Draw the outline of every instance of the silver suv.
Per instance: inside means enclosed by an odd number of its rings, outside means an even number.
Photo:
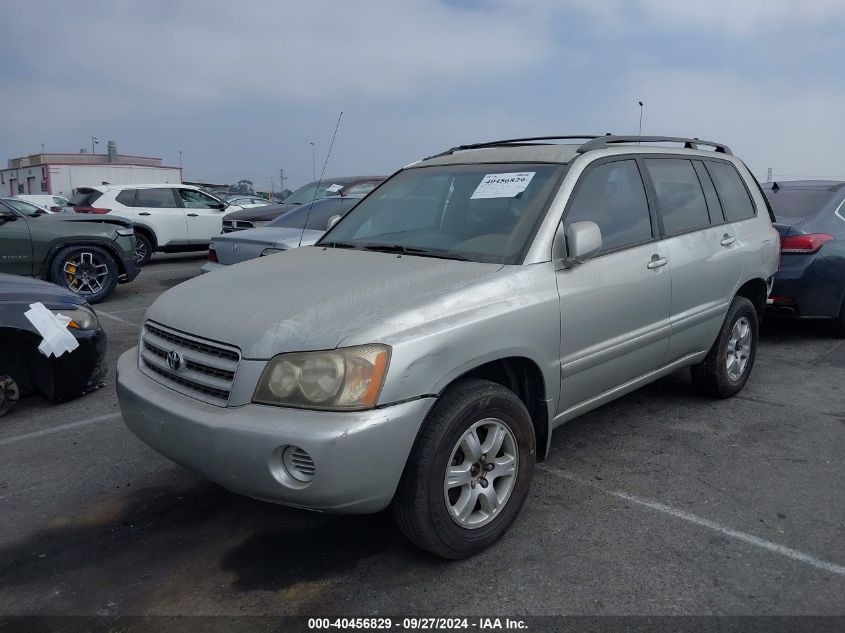
[[[125,423],[141,439],[167,457],[236,492],[264,500],[321,511],[371,513],[390,507],[401,530],[416,544],[445,558],[460,558],[479,552],[501,535],[516,518],[528,494],[535,462],[546,457],[553,428],[680,368],[690,367],[696,388],[719,399],[735,395],[746,385],[754,362],[759,321],[778,262],[778,236],[756,179],[725,145],[692,139],[606,136],[520,139],[458,147],[403,168],[367,196],[315,245],[265,257],[189,281],[164,293],[148,310],[138,348],[121,355],[117,388]]]

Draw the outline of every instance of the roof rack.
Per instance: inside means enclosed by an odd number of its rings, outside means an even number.
[[[443,152],[427,157],[422,160],[427,160],[443,156],[450,155],[458,151],[515,145],[517,146],[534,144],[539,141],[568,140],[588,140],[592,141],[602,138],[602,135],[588,134],[579,134],[577,135],[548,136],[507,139],[480,143],[462,145],[451,148]],[[611,133],[607,133],[603,136],[616,138]]]
[[[596,137],[583,144],[577,151],[582,154],[589,151],[608,148],[612,145],[628,143],[642,143],[665,142],[683,143],[685,148],[696,150],[700,145],[713,147],[715,152],[732,155],[732,152],[728,146],[720,143],[702,140],[698,138],[672,137],[652,136],[623,136],[607,135],[609,136]]]

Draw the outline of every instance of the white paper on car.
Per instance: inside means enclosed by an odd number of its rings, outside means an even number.
[[[342,189],[343,185],[339,184],[333,184],[327,188],[326,191],[329,192],[334,193],[339,191]]]
[[[536,172],[516,172],[512,173],[486,174],[473,193],[470,199],[500,198],[513,197],[523,192],[527,188]]]
[[[79,346],[77,339],[67,330],[67,326],[71,319],[63,314],[55,314],[46,308],[41,302],[30,304],[30,310],[24,312],[24,316],[28,319],[43,338],[38,348],[41,353],[48,357],[52,355],[58,357],[67,352],[71,352]]]

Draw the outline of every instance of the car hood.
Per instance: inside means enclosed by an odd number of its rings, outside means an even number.
[[[503,267],[498,264],[488,264],[333,248],[307,247],[256,259],[187,281],[163,293],[147,312],[147,318],[181,331],[239,347],[244,358],[265,359],[282,352],[328,349],[336,348],[348,335],[410,309],[422,307],[439,295],[491,275]]]
[[[245,208],[227,213],[223,219],[228,220],[268,221],[272,220],[286,212],[300,205],[295,204],[280,204],[276,205],[268,205],[257,207]]]
[[[108,214],[97,215],[91,214],[70,215],[70,214],[57,213],[55,214],[46,214],[39,217],[37,221],[45,220],[49,222],[79,222],[102,225],[113,225],[125,227],[129,227],[133,225],[132,220],[121,216]]]
[[[54,284],[28,277],[4,274],[0,274],[0,303],[11,302],[18,302],[26,304],[40,302],[46,305],[79,306],[87,304],[86,300],[69,291]]]

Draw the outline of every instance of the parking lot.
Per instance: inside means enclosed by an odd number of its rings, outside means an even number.
[[[766,323],[751,381],[737,398],[716,402],[693,394],[685,370],[595,411],[555,431],[551,454],[536,470],[531,496],[518,522],[495,546],[473,559],[445,563],[408,545],[386,516],[336,517],[295,510],[236,496],[173,464],[137,440],[121,423],[111,370],[105,387],[70,403],[55,406],[36,397],[24,400],[0,424],[0,614],[135,614],[417,614],[424,615],[547,614],[844,614],[845,586],[845,342],[834,340],[812,324]],[[121,286],[97,308],[109,338],[109,365],[135,343],[145,308],[163,291],[198,274],[205,257],[157,255],[134,283]]]

